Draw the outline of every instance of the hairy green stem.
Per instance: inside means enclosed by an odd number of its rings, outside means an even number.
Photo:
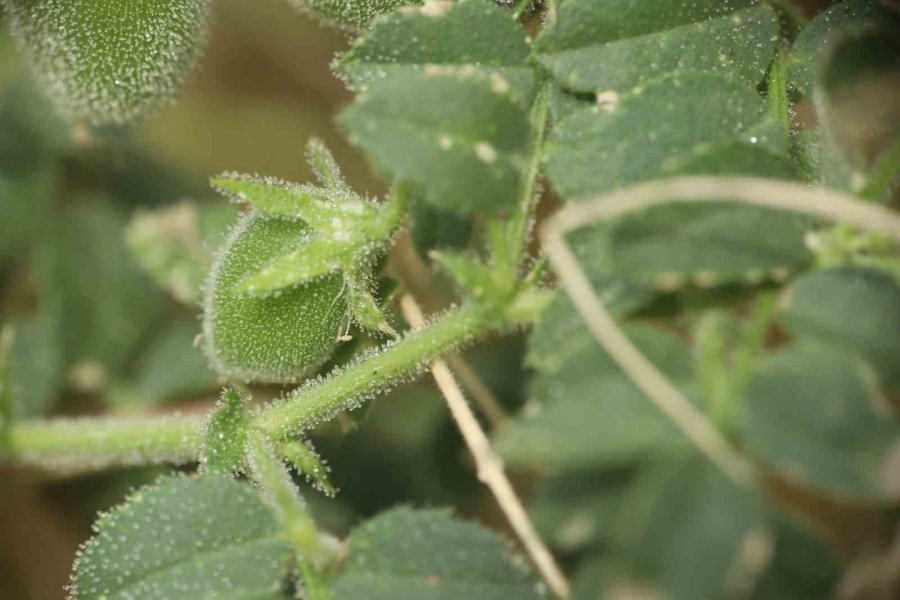
[[[133,417],[69,418],[18,423],[9,428],[9,442],[6,451],[20,461],[39,464],[62,470],[79,470],[99,468],[116,465],[130,465],[189,462],[198,456],[202,440],[203,418],[198,416],[172,417]]]
[[[401,381],[419,374],[429,362],[485,335],[534,321],[534,315],[517,312],[510,319],[496,308],[473,304],[461,308],[387,346],[381,351],[345,368],[323,380],[314,380],[258,414],[251,423],[275,441],[282,440],[333,417],[339,412],[357,407]],[[1,452],[22,462],[73,471],[124,465],[189,462],[197,459],[202,445],[204,418],[200,416],[170,416],[172,417],[86,418],[43,420],[14,424],[8,429],[9,443]]]
[[[295,558],[309,600],[334,600],[322,569],[334,562],[338,549],[336,541],[329,544],[319,532],[284,464],[276,455],[268,439],[260,431],[252,430],[248,432],[246,451],[248,460],[253,477],[264,491],[265,496],[281,525],[282,531],[294,548]]]
[[[504,254],[518,262],[525,254],[524,250],[527,242],[532,219],[535,200],[535,193],[542,156],[544,139],[546,134],[549,109],[549,86],[545,83],[540,86],[537,93],[530,117],[532,136],[530,144],[530,158],[526,169],[523,174],[523,185],[522,194],[515,212],[509,218],[507,238],[509,246]],[[517,269],[519,265],[515,264],[513,268]]]

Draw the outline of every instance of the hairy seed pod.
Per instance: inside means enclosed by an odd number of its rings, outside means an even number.
[[[347,303],[344,293],[342,276],[337,272],[267,296],[236,295],[233,291],[235,285],[248,274],[284,253],[298,248],[310,230],[303,223],[274,217],[258,212],[249,212],[239,220],[214,265],[205,291],[203,334],[205,351],[213,367],[220,373],[243,380],[276,383],[295,382],[323,363],[332,352],[347,314]]]
[[[35,74],[51,96],[70,117],[87,120],[96,125],[126,123],[147,110],[168,101],[179,87],[200,53],[206,37],[210,7],[210,0],[2,0],[11,18],[12,28]]]

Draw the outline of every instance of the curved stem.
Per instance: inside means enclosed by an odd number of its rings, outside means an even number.
[[[733,446],[685,396],[631,343],[595,292],[565,240],[566,233],[588,225],[671,202],[742,203],[808,214],[833,220],[849,222],[867,230],[887,233],[900,239],[900,217],[881,207],[868,204],[840,192],[789,182],[757,178],[731,177],[683,177],[637,185],[593,198],[585,202],[568,206],[547,222],[541,232],[543,245],[570,298],[597,341],[632,380],[685,435],[692,443],[738,485],[751,486],[755,479],[755,470],[751,462]]]

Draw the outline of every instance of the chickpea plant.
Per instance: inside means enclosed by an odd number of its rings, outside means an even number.
[[[103,515],[76,559],[69,596],[79,600],[303,597],[315,600],[562,598],[898,598],[900,397],[900,12],[892,2],[847,0],[822,11],[774,0],[571,0],[501,3],[485,0],[288,0],[356,38],[332,68],[356,97],[337,117],[347,135],[393,187],[382,201],[355,192],[322,142],[311,139],[305,153],[317,181],[297,184],[266,176],[224,173],[211,178],[221,206],[180,205],[136,214],[121,230],[135,262],[178,301],[199,308],[203,322],[195,357],[215,370],[199,382],[178,375],[191,365],[157,359],[167,383],[134,391],[133,402],[228,384],[206,416],[41,418],[20,409],[42,383],[18,369],[26,338],[67,319],[65,306],[24,328],[7,326],[0,337],[0,453],[11,462],[67,471],[156,464],[185,465],[198,473],[163,476]],[[339,540],[315,519],[290,470],[330,497],[337,491],[307,436],[317,425],[349,414],[430,367],[474,455],[479,478],[493,491],[520,547],[443,509],[397,508],[373,517]],[[170,102],[203,51],[214,2],[202,0],[2,0],[13,32],[37,82],[67,120],[93,127],[126,124]],[[486,337],[527,330],[527,403],[485,437],[443,359]],[[383,266],[406,248],[396,242],[411,227],[418,253],[456,283],[457,302],[420,324],[414,283]],[[462,239],[450,245],[422,230],[429,218],[464,225]],[[526,515],[502,464],[536,480]],[[262,406],[249,402],[248,385],[290,385],[280,398]],[[163,298],[131,298],[110,290],[108,313]],[[187,322],[159,350],[195,335],[196,325]],[[537,207],[552,195],[562,206],[554,217]],[[37,162],[47,168],[68,150],[56,147]],[[36,139],[68,124],[58,119],[35,130]],[[876,527],[847,525],[861,511]],[[62,354],[44,367],[59,370],[69,359]],[[15,184],[31,190],[27,172]]]

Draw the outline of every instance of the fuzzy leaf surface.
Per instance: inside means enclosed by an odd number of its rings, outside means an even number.
[[[473,600],[539,599],[537,584],[524,562],[512,559],[499,536],[479,526],[454,519],[446,511],[399,508],[380,515],[360,526],[351,534],[349,556],[342,572],[334,583],[336,598],[343,600],[455,600],[461,598]]]
[[[161,479],[157,484],[134,492],[124,504],[100,518],[96,525],[96,535],[89,541],[77,562],[74,580],[74,597],[78,600],[125,600],[132,598],[151,600],[193,600],[241,598],[275,598],[287,575],[291,553],[289,545],[279,537],[277,523],[256,492],[244,485],[219,476],[205,476],[198,479],[178,476]]]
[[[538,362],[539,374],[532,382],[528,394],[536,409],[533,417],[528,409],[496,437],[497,448],[510,463],[526,466],[536,465],[556,471],[621,466],[655,453],[682,449],[686,443],[683,436],[602,350],[588,331],[583,328],[568,335],[566,341],[559,341],[553,355],[542,355]],[[626,331],[635,344],[677,384],[691,395],[693,385],[690,353],[678,339],[648,327],[628,326]]]
[[[669,73],[695,71],[724,75],[742,82],[751,89],[762,79],[779,39],[778,23],[775,11],[769,6],[746,0],[724,3],[714,0],[659,2],[652,0],[614,0],[606,3],[587,0],[564,0],[559,7],[557,22],[540,35],[535,46],[538,59],[565,87],[578,92],[623,92]]]
[[[478,0],[463,0],[452,5],[444,14],[437,16],[411,12],[397,12],[378,20],[372,30],[338,61],[337,68],[347,79],[354,89],[362,91],[372,82],[406,72],[458,68],[493,76],[497,86],[508,84],[523,98],[528,96],[534,80],[533,68],[527,63],[531,52],[524,30],[513,21],[505,11],[495,4]]]
[[[596,106],[576,111],[556,125],[547,146],[547,175],[565,200],[578,200],[644,180],[663,176],[677,168],[679,162],[712,145],[737,142],[758,146],[775,153],[783,153],[789,148],[786,133],[774,125],[765,102],[756,92],[741,84],[709,74],[689,73],[650,83],[639,91],[624,96],[616,108],[609,110]]]
[[[744,430],[747,449],[763,463],[792,479],[797,479],[821,490],[847,498],[874,500],[900,497],[900,486],[892,469],[900,425],[874,391],[871,368],[864,361],[834,345],[806,342],[775,353],[761,365],[748,389],[745,401],[746,420]]]
[[[523,184],[521,172],[527,162],[530,134],[528,107],[508,86],[500,85],[489,76],[457,70],[431,73],[427,70],[397,73],[392,77],[372,83],[341,116],[341,122],[349,130],[351,141],[363,148],[384,175],[396,181],[413,183],[428,203],[463,214],[474,212],[495,212],[514,203],[521,191]]]

